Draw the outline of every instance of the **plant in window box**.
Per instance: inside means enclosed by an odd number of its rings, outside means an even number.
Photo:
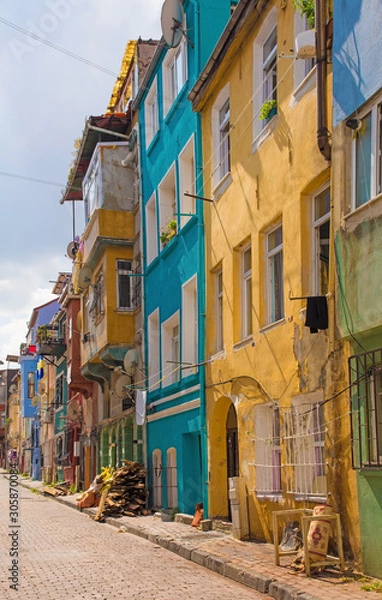
[[[42,325],[38,327],[36,333],[36,341],[41,344],[43,342],[47,341],[48,335],[48,331],[47,333],[48,328],[47,325]]]
[[[266,120],[268,121],[272,119],[277,113],[277,100],[272,99],[274,100],[269,100],[265,101],[261,108],[259,116],[259,120]]]
[[[167,228],[163,228],[160,234],[160,239],[163,246],[166,246],[169,241],[176,235],[177,231],[177,223],[175,219],[171,220],[170,220],[166,227]]]

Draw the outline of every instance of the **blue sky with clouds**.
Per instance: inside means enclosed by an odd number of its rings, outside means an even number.
[[[71,262],[65,257],[66,247],[72,236],[72,214],[70,205],[60,205],[61,189],[65,186],[75,139],[81,136],[87,116],[105,113],[114,83],[114,77],[57,51],[18,30],[23,29],[117,74],[127,41],[141,37],[145,39],[161,37],[160,16],[162,0],[51,0],[14,0],[0,3],[0,172],[57,183],[57,187],[0,174],[0,360],[8,354],[18,354],[19,344],[25,340],[28,320],[34,307],[53,299],[51,292],[57,272],[71,270]],[[82,206],[78,206],[77,217],[79,224],[82,219]],[[4,20],[15,25],[16,29],[6,24]]]

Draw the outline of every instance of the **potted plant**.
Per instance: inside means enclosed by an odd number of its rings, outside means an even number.
[[[163,246],[167,246],[165,245],[176,235],[177,231],[177,223],[175,219],[171,220],[170,220],[166,227],[162,229],[161,233],[160,234],[160,239]]]
[[[301,15],[306,17],[308,25],[310,29],[315,29],[315,0],[293,0],[293,8],[298,11]]]
[[[274,117],[277,113],[277,100],[273,99],[274,100],[266,100],[262,106],[260,112],[259,116],[259,120],[268,120],[268,121]]]

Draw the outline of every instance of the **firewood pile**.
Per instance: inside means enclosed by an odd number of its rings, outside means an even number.
[[[101,501],[95,519],[99,521],[107,517],[119,517],[125,515],[130,517],[151,514],[145,507],[148,494],[146,489],[145,478],[146,473],[143,465],[136,462],[128,461],[123,460],[124,466],[114,471],[107,487],[102,494]]]
[[[43,489],[44,494],[47,494],[55,497],[59,496],[68,495],[70,492],[70,483],[69,481],[66,481],[53,485],[48,486],[44,486]]]

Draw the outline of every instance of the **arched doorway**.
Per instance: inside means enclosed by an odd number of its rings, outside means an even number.
[[[226,435],[227,457],[227,478],[239,476],[239,459],[238,436],[237,416],[235,408],[232,403],[228,411],[226,426]]]

